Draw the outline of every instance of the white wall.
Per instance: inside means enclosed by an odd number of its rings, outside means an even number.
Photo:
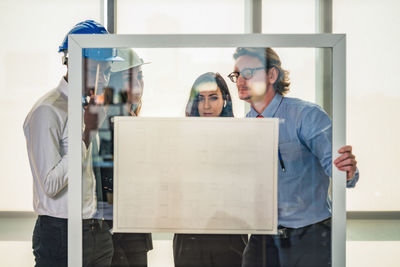
[[[383,0],[379,1],[367,0],[333,0],[333,29],[335,33],[347,33],[347,142],[353,145],[361,175],[356,188],[348,191],[347,204],[348,210],[400,210],[400,198],[399,194],[400,182],[399,164],[400,160],[400,126],[399,122],[400,90],[400,79],[399,70],[400,54],[399,50],[400,36],[399,26],[400,22],[400,2],[396,0]]]
[[[209,33],[244,33],[244,0],[207,0],[197,1],[175,0],[118,0],[117,9],[118,14],[117,19],[117,32],[121,34],[192,34]]]
[[[1,182],[3,189],[0,195],[0,211],[9,211],[18,210],[27,211],[32,210],[32,177],[26,151],[26,145],[22,127],[25,117],[36,100],[46,92],[57,86],[59,81],[66,70],[61,63],[61,55],[56,52],[65,35],[74,24],[86,19],[100,19],[100,1],[96,0],[85,1],[37,0],[0,0],[2,35],[0,45],[0,120],[2,127],[0,134],[0,164],[2,173]]]
[[[353,145],[362,177],[356,188],[348,191],[347,205],[349,210],[399,210],[400,204],[397,192],[400,184],[399,174],[396,167],[400,159],[400,148],[397,106],[400,102],[399,77],[397,73],[400,54],[397,49],[400,35],[396,25],[400,25],[398,13],[400,2],[393,0],[374,1],[370,0],[333,0],[334,32],[347,34],[347,106],[348,112],[347,131],[348,143]],[[77,22],[90,18],[100,20],[100,1],[58,1],[1,0],[0,5],[2,12],[0,24],[5,25],[0,46],[0,75],[1,105],[0,120],[3,126],[0,136],[0,165],[2,169],[2,185],[6,188],[0,196],[0,210],[32,210],[32,181],[22,129],[23,120],[32,105],[41,95],[56,86],[65,69],[61,64],[57,48],[67,31]],[[240,33],[244,31],[244,3],[240,0],[201,1],[201,4],[182,0],[169,1],[168,9],[165,2],[160,0],[144,1],[118,0],[118,29],[120,33]],[[314,0],[291,1],[263,0],[263,33],[312,33],[315,27]],[[296,54],[278,49],[285,67],[291,71],[292,91],[289,95],[303,98],[313,101],[314,81],[314,52],[305,52],[303,61],[296,60]],[[303,75],[300,71],[308,65],[308,72]],[[240,101],[234,108],[242,111]],[[232,95],[236,93],[233,86]],[[149,100],[151,92],[147,91]]]
[[[233,105],[235,116],[244,117],[244,103],[238,99],[236,86],[228,80],[227,75],[233,71],[233,48],[229,49],[137,49],[137,53],[146,60],[153,63],[142,67],[144,75],[145,86],[141,116],[184,116],[184,111],[189,95],[191,87],[196,78],[206,72],[219,72],[227,82],[233,99]],[[238,0],[197,1],[175,0],[170,1],[156,0],[119,0],[117,6],[118,10],[117,33],[122,34],[195,34],[244,33],[244,0]]]

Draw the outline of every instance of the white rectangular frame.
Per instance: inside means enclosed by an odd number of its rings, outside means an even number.
[[[230,47],[267,47],[328,48],[332,49],[333,68],[333,100],[332,125],[333,129],[332,146],[332,160],[338,156],[337,150],[346,143],[346,36],[342,34],[236,34],[208,35],[202,34],[190,35],[69,35],[69,87],[74,89],[69,90],[68,114],[69,118],[69,186],[68,206],[69,210],[68,229],[68,267],[82,266],[82,185],[81,131],[82,119],[81,104],[82,80],[82,48],[121,48],[125,47],[146,48],[181,48]],[[346,265],[346,174],[332,167],[332,267],[342,267]]]
[[[277,193],[279,120],[275,118],[266,118],[262,120],[254,118],[206,118],[186,117],[162,118],[124,116],[122,117],[114,117],[114,153],[113,216],[113,231],[124,233],[155,233],[166,232],[178,234],[247,234],[268,235],[277,234],[278,221],[277,214]],[[204,132],[197,136],[200,128],[209,130],[209,127],[221,127],[238,134],[237,139],[244,141],[231,145],[237,153],[227,162],[223,166],[224,170],[230,170],[227,181],[238,181],[244,177],[232,170],[240,165],[241,175],[255,171],[254,164],[263,167],[246,177],[246,181],[251,189],[264,187],[263,196],[268,189],[272,190],[268,193],[271,198],[263,198],[255,192],[251,191],[244,195],[249,198],[242,199],[241,203],[245,205],[247,210],[252,212],[253,217],[257,217],[259,210],[270,211],[266,214],[268,221],[262,216],[257,220],[251,221],[238,218],[244,215],[237,206],[236,212],[228,213],[233,222],[240,224],[226,226],[222,229],[211,225],[210,220],[215,214],[215,209],[207,218],[207,222],[200,227],[187,226],[182,228],[167,226],[161,222],[161,226],[155,226],[154,221],[160,221],[159,202],[154,206],[149,206],[156,217],[151,217],[146,221],[153,227],[147,228],[141,228],[136,225],[122,226],[119,220],[124,221],[123,215],[128,213],[132,215],[141,214],[137,209],[120,213],[119,195],[123,194],[125,201],[128,193],[131,197],[136,197],[142,193],[132,193],[132,184],[126,184],[127,180],[134,183],[145,183],[152,179],[143,181],[144,173],[138,175],[139,169],[137,159],[132,156],[132,149],[141,148],[139,138],[146,143],[142,138],[153,140],[163,139],[168,140],[175,138],[184,144],[180,151],[184,153],[186,160],[177,155],[173,157],[175,162],[180,163],[172,168],[179,170],[181,177],[193,181],[193,167],[188,168],[184,167],[192,162],[198,166],[198,160],[203,154],[199,155],[198,147],[192,145],[194,138],[197,143],[208,142],[214,148],[223,143],[221,139],[217,141],[218,137],[225,139],[227,133],[217,136],[206,136]],[[159,179],[163,183],[172,182],[169,189],[175,197],[179,194],[175,189],[182,191],[182,197],[190,195],[183,188],[185,184],[176,179],[175,174]],[[154,136],[148,137],[150,133],[141,131],[140,135],[135,130],[140,129],[144,123],[150,127],[159,127],[165,120],[169,126],[174,125],[171,129],[159,128],[150,132],[161,134],[163,138]],[[257,147],[257,151],[250,152],[254,157],[251,164],[241,164],[242,156],[240,148]],[[165,163],[171,168],[171,162],[165,162],[156,156],[152,156],[151,170]],[[214,183],[217,179],[211,175],[201,175],[201,183]],[[246,205],[256,197],[259,201],[263,200],[256,211]],[[169,144],[165,147],[157,142],[155,154],[162,155],[164,150],[169,150]],[[224,204],[236,201],[240,194],[234,193],[224,199]],[[178,127],[179,132],[173,132],[173,137],[167,133]],[[264,135],[267,139],[256,138],[255,133]],[[135,140],[134,147],[127,145],[131,140]],[[144,160],[143,153],[138,153],[140,160]],[[257,126],[252,131],[246,130],[251,126]],[[240,185],[240,191],[246,190],[244,185]],[[220,134],[220,128],[211,128]],[[217,190],[219,196],[227,193]],[[202,164],[212,163],[206,159]],[[215,167],[210,166],[208,171],[212,171]],[[185,140],[185,136],[190,136],[190,140]],[[222,153],[215,158],[223,158]],[[182,129],[184,133],[183,136],[179,136]],[[222,207],[217,204],[219,212]],[[194,208],[186,206],[186,210]],[[260,154],[259,147],[264,151]],[[171,215],[169,209],[167,218]],[[146,205],[150,204],[146,198]],[[175,205],[168,201],[168,205]],[[254,138],[249,136],[250,131]],[[203,126],[196,128],[197,124]],[[218,154],[220,152],[216,151],[212,153]],[[272,152],[272,158],[268,157]],[[185,209],[184,204],[180,207]],[[218,122],[218,126],[213,123]],[[145,191],[145,195],[150,190]],[[200,169],[204,169],[203,165]]]

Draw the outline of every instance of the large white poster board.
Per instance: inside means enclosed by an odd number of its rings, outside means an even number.
[[[242,233],[275,234],[277,226],[277,189],[278,119],[193,118],[158,118],[116,117],[114,123],[114,232],[153,232],[237,234]]]

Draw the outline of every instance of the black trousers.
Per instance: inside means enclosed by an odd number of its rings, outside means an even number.
[[[33,233],[32,242],[32,246],[36,264],[34,265],[37,267],[53,267],[51,266],[66,267],[67,265],[67,219],[62,219],[53,217],[45,216],[39,216],[36,221]]]
[[[113,233],[112,237],[114,250],[111,267],[147,267],[148,262],[147,259],[147,252],[153,248],[152,243],[152,238],[150,233]],[[113,223],[111,220],[106,222],[112,227]]]
[[[178,267],[231,267],[240,267],[242,260],[242,254],[247,242],[247,235],[230,235],[212,234],[214,235],[206,234],[175,234],[173,242],[173,250],[175,266]]]
[[[92,219],[83,220],[83,264],[84,267],[101,267],[110,266],[111,264],[113,253],[113,248],[112,237],[109,226],[106,222],[102,220]]]
[[[331,267],[331,220],[329,219],[324,221],[304,227],[296,229],[290,228],[280,228],[281,235],[252,235],[246,248],[243,255],[243,267]]]
[[[67,242],[68,230],[67,219],[58,218],[47,216],[38,216],[35,226],[32,239],[32,246],[35,259],[35,266],[38,267],[59,267],[67,266]],[[113,249],[111,236],[108,225],[98,220],[83,220],[83,266],[110,266],[113,253]]]

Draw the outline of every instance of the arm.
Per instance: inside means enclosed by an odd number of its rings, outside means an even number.
[[[302,141],[318,159],[325,172],[328,176],[332,176],[332,125],[329,116],[319,107],[315,106],[307,112],[300,118],[301,124],[299,134]],[[351,151],[351,146],[343,146],[338,152],[342,154],[334,163],[339,170],[347,172],[347,187],[354,187],[358,179],[358,170],[356,173],[356,164],[355,157]]]
[[[308,107],[307,106],[307,110],[302,111],[301,114],[297,120],[298,126],[298,134],[301,141],[312,153],[318,160],[320,164],[323,168],[326,175],[331,177],[332,173],[331,167],[332,167],[331,161],[332,157],[332,126],[331,121],[329,117],[320,107],[316,106]]]
[[[67,173],[68,167],[67,154],[63,155],[60,154],[60,145],[63,129],[59,119],[51,107],[45,106],[40,106],[33,112],[29,125],[27,141],[28,154],[31,162],[31,166],[36,178],[45,194],[52,198],[56,197],[59,192],[65,187],[67,186]]]

